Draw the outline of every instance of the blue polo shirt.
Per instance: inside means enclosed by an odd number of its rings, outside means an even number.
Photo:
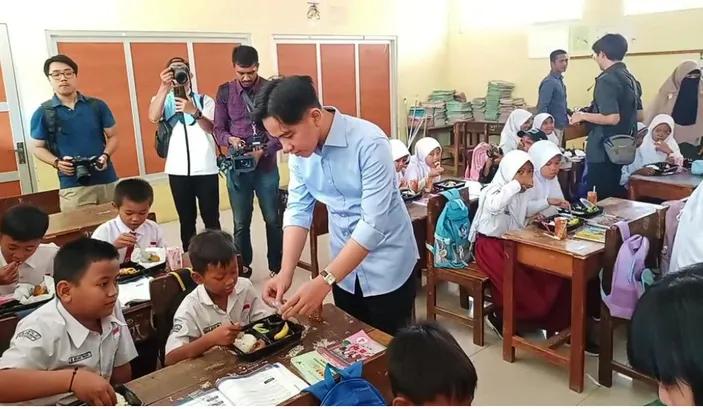
[[[56,143],[59,157],[82,157],[87,158],[99,156],[104,152],[105,146],[104,128],[109,128],[115,125],[115,120],[108,106],[101,100],[97,100],[97,106],[92,106],[80,93],[74,109],[64,106],[56,96],[52,98],[53,106],[56,110],[56,119],[60,129],[56,137]],[[43,107],[39,107],[34,113],[31,119],[31,137],[37,140],[47,141],[49,137],[49,131],[45,119]],[[88,186],[112,183],[118,179],[111,160],[104,171],[93,171]],[[65,189],[79,186],[75,176],[68,176],[58,172],[60,188]]]

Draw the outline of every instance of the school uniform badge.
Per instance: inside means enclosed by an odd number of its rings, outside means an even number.
[[[69,358],[68,363],[72,364],[88,359],[92,357],[92,353],[93,352],[90,351],[83,353]]]
[[[25,338],[33,342],[38,340],[42,338],[42,336],[36,331],[31,329],[27,329],[27,330],[22,331],[16,335],[16,339]]]

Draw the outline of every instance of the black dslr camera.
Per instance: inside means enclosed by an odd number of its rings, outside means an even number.
[[[174,80],[178,85],[174,87],[174,96],[180,98],[188,98],[185,90],[185,86],[188,82],[190,78],[190,72],[188,66],[184,64],[180,65],[177,65],[171,68]]]
[[[70,160],[75,170],[75,174],[77,181],[79,185],[87,185],[90,181],[93,172],[98,171],[99,162],[97,157],[86,158],[78,156],[80,157],[75,157]]]

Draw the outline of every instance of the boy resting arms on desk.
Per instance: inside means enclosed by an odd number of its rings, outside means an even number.
[[[199,234],[192,239],[188,251],[193,270],[192,275],[193,280],[200,285],[186,296],[174,315],[173,327],[166,343],[166,365],[172,365],[183,360],[196,357],[215,346],[228,346],[233,344],[242,326],[273,314],[273,310],[266,306],[249,279],[238,277],[238,269],[234,239],[230,234],[220,231],[210,230]]]
[[[117,279],[119,266],[117,250],[111,244],[88,238],[81,238],[62,247],[57,254],[54,263],[54,277],[56,284],[56,297],[22,320],[18,325],[9,348],[0,359],[0,402],[13,403],[26,401],[34,405],[52,405],[72,392],[78,400],[97,406],[112,406],[117,403],[115,393],[110,383],[121,384],[131,380],[131,369],[129,364],[138,354],[117,300]]]

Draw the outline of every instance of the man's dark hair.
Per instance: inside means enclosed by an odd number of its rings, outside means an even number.
[[[194,236],[189,245],[188,250],[188,254],[194,271],[203,275],[208,270],[208,266],[218,266],[222,267],[230,265],[236,258],[236,249],[233,237],[231,234],[218,230],[207,230],[195,236]]]
[[[50,65],[55,62],[58,63],[62,63],[67,65],[73,70],[76,75],[78,75],[78,66],[76,62],[69,57],[63,54],[59,54],[49,58],[45,61],[43,69],[44,70],[44,74],[47,78],[50,73]]]
[[[436,323],[425,322],[400,330],[388,346],[388,374],[392,391],[395,396],[403,396],[418,406],[436,399],[441,396],[456,401],[469,401],[473,399],[477,384],[477,373],[470,359],[449,332]]]
[[[86,237],[83,237],[67,244],[60,248],[54,259],[54,280],[57,286],[60,281],[66,281],[74,285],[78,285],[92,263],[108,260],[115,260],[119,258],[119,254],[117,250],[111,243]]]
[[[622,61],[624,58],[628,50],[628,44],[626,39],[621,34],[606,34],[594,43],[591,50],[597,55],[602,51],[608,59],[612,61]]]
[[[185,65],[186,67],[190,68],[189,63],[185,58],[181,57],[174,57],[170,59],[169,59],[165,67],[166,68],[170,67],[171,64],[176,63],[181,63]]]
[[[550,62],[554,63],[561,55],[566,55],[567,53],[566,51],[561,49],[558,49],[551,52],[549,58],[550,58]]]
[[[49,222],[49,216],[42,210],[37,207],[30,204],[19,204],[9,209],[4,213],[0,222],[0,234],[7,236],[16,241],[23,242],[38,240],[42,239],[48,230]]]
[[[118,207],[122,206],[125,199],[129,200],[136,203],[144,203],[148,202],[151,205],[154,199],[154,194],[152,186],[145,180],[137,178],[133,178],[124,180],[118,183],[114,191],[113,201]]]
[[[293,125],[299,123],[303,118],[307,111],[313,108],[321,108],[311,76],[301,76],[297,75],[283,78],[274,79],[265,84],[256,96],[255,107],[252,116],[254,121],[260,124],[265,119],[269,117],[274,117],[279,121],[287,125]]]
[[[243,68],[248,68],[258,64],[259,62],[259,58],[258,53],[256,49],[250,46],[245,45],[235,46],[232,52],[232,63],[239,66]]]
[[[649,288],[637,303],[629,329],[627,348],[628,360],[634,369],[655,379],[660,383],[669,387],[676,387],[680,384],[686,384],[691,388],[696,406],[703,405],[703,353],[700,347],[703,342],[703,297],[703,263],[698,263],[674,273],[668,274]]]

